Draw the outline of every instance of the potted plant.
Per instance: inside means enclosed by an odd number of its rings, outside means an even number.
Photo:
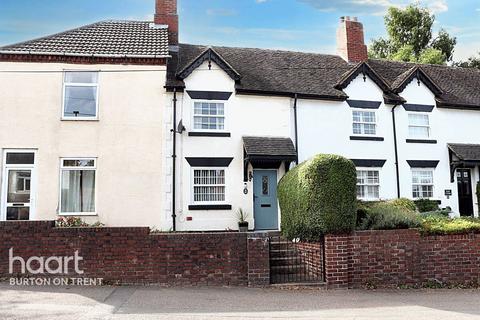
[[[249,222],[247,221],[248,215],[242,208],[239,208],[237,211],[238,223],[239,228],[239,232],[248,232],[248,230]]]

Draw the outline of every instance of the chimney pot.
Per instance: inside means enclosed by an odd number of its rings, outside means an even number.
[[[345,60],[349,62],[357,63],[368,59],[367,47],[364,42],[364,35],[363,24],[359,22],[357,17],[353,17],[352,21],[348,15],[345,20],[340,19],[340,24],[337,33],[337,54]]]
[[[154,19],[154,23],[158,25],[167,25],[168,27],[169,45],[178,45],[179,31],[179,20],[177,10],[177,0],[156,0],[155,12]]]

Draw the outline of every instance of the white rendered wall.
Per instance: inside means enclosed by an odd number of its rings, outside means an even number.
[[[109,226],[142,226],[159,227],[164,219],[163,184],[165,174],[162,167],[163,155],[163,111],[165,104],[164,86],[167,68],[160,66],[93,65],[77,65],[53,63],[2,63],[0,70],[25,71],[54,71],[50,73],[0,73],[0,149],[24,148],[37,150],[36,168],[37,176],[36,212],[34,216],[36,220],[53,220],[57,218],[59,199],[59,166],[61,157],[97,157],[97,195],[96,204],[98,216],[82,217],[89,222],[101,221]],[[65,69],[70,70],[121,71],[155,70],[147,72],[99,72],[99,121],[61,121],[63,73]]]
[[[291,131],[291,99],[287,98],[235,95],[234,81],[222,70],[213,63],[211,71],[205,63],[199,67],[185,80],[186,90],[207,91],[224,91],[233,93],[229,100],[225,102],[226,131],[231,133],[231,137],[192,137],[187,134],[193,129],[192,118],[193,101],[186,92],[179,94],[177,117],[179,122],[181,118],[188,131],[177,137],[178,144],[177,161],[177,230],[216,230],[237,229],[237,217],[235,213],[238,208],[246,210],[249,214],[250,228],[254,227],[253,214],[253,195],[252,182],[247,183],[248,194],[244,195],[243,168],[243,149],[242,136],[267,136],[290,137]],[[232,205],[232,210],[190,211],[187,207],[192,204],[191,176],[192,170],[185,157],[232,157],[233,160],[226,171],[226,203]],[[279,170],[277,175],[279,180],[283,175],[284,169],[283,165]],[[187,222],[187,216],[193,220]]]

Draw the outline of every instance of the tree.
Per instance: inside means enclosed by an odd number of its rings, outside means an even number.
[[[435,20],[435,16],[429,12],[428,8],[423,8],[418,5],[410,5],[403,9],[393,7],[389,8],[385,21],[388,37],[387,39],[381,38],[372,41],[369,50],[370,57],[374,58],[387,59],[410,62],[414,62],[438,64],[444,64],[448,61],[451,61],[456,43],[456,38],[451,36],[443,29],[440,30],[436,38],[433,39],[432,27]]]
[[[473,56],[469,58],[468,59],[467,61],[463,61],[455,62],[453,65],[455,66],[467,68],[475,68],[480,69],[480,53],[479,51],[478,56]]]

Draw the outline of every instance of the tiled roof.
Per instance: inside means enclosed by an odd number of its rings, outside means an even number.
[[[340,88],[336,88],[337,84],[358,66],[345,62],[340,56],[297,52],[260,49],[224,47],[212,47],[221,57],[239,73],[241,78],[236,83],[237,90],[252,93],[289,95],[298,94],[299,96],[337,100],[344,100],[348,97]],[[480,70],[433,65],[421,65],[421,69],[425,74],[442,92],[437,96],[438,106],[480,109]],[[394,87],[402,83],[419,64],[415,64],[380,60],[368,60],[367,62],[371,69],[383,79],[393,92],[385,92],[385,97],[392,101],[398,100],[393,91]],[[168,72],[167,87],[183,87],[183,81],[177,76],[179,71],[183,70],[210,47],[205,46],[181,44],[179,52],[174,54],[168,65]]]
[[[480,161],[480,145],[470,144],[448,144],[449,149],[461,160],[466,161]]]
[[[112,57],[153,58],[160,58],[169,56],[168,35],[168,29],[164,26],[155,26],[152,22],[140,21],[102,21],[60,33],[24,42],[16,44],[0,47],[0,53],[7,54],[31,54],[54,55],[87,56]]]
[[[246,154],[250,157],[252,156],[271,157],[285,157],[295,159],[296,153],[295,146],[290,138],[276,137],[268,137],[248,136],[244,136],[243,139],[244,146]]]

